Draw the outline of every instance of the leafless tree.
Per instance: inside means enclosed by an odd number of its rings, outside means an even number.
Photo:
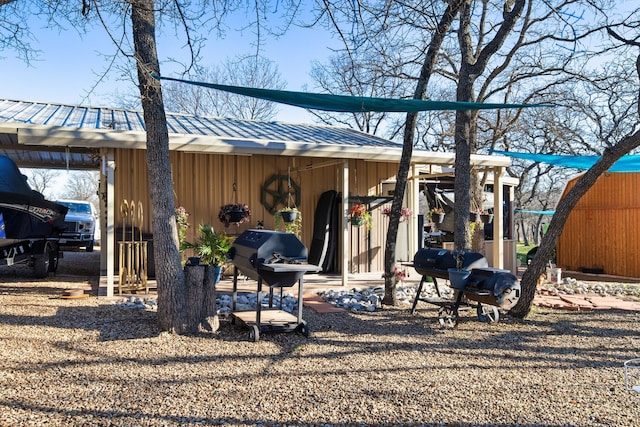
[[[65,190],[62,194],[62,197],[68,199],[89,201],[96,205],[98,200],[97,194],[99,187],[99,173],[96,171],[71,171],[68,176],[67,181],[65,184]]]
[[[32,43],[34,39],[25,18],[35,12],[34,9],[29,3],[23,1],[9,0],[0,0],[0,52],[11,51],[17,56],[22,59],[28,64],[37,56],[38,50],[33,48]]]
[[[637,56],[633,70],[637,77],[632,82],[625,77],[626,84],[630,87],[626,93],[633,92],[637,95],[631,100],[616,89],[620,75],[629,75],[625,72],[614,74],[607,77],[591,81],[592,86],[591,91],[601,97],[603,103],[583,106],[583,111],[594,111],[593,118],[597,129],[602,129],[598,136],[606,145],[599,160],[580,177],[559,203],[536,255],[522,277],[522,294],[516,306],[511,309],[510,314],[519,317],[524,317],[529,313],[535,294],[535,284],[552,255],[554,248],[571,211],[582,197],[594,184],[599,177],[624,155],[640,147],[640,132],[636,130],[640,124],[640,56],[638,52],[640,45],[639,37],[640,21],[638,17],[640,10],[634,10],[623,22],[607,25],[606,30],[611,38],[610,52],[618,58],[629,58],[628,51],[635,51]],[[621,132],[627,132],[625,136],[619,137]]]
[[[385,75],[376,61],[377,58],[371,58],[372,54],[365,49],[349,52],[341,52],[333,55],[327,64],[315,62],[312,68],[311,76],[320,91],[333,94],[367,97],[382,97],[399,98],[405,96],[405,86],[403,81]],[[338,124],[356,128],[366,133],[392,135],[394,130],[387,129],[390,118],[388,113],[380,112],[345,113],[321,111],[309,111],[323,123],[333,125]]]
[[[367,4],[336,0],[332,1],[326,0],[320,11],[329,26],[335,30],[344,43],[344,50],[342,58],[347,57],[344,78],[346,83],[350,84],[357,80],[356,92],[383,94],[384,85],[378,87],[375,83],[379,81],[388,82],[395,78],[412,76],[413,88],[408,90],[405,96],[415,99],[425,99],[430,80],[438,63],[439,53],[463,0],[445,3],[419,1],[411,5],[401,2],[375,2]],[[403,146],[389,219],[389,226],[385,246],[385,292],[383,303],[395,306],[397,298],[393,270],[400,213],[405,192],[419,114],[408,113],[402,125]],[[369,50],[370,55],[379,55],[382,63],[365,73],[357,71],[358,60],[355,53],[359,49]],[[360,128],[372,128],[368,123],[378,121],[383,115],[355,115],[350,118]],[[409,37],[402,27],[409,22],[411,28],[419,23],[418,37]],[[348,32],[342,27],[346,24],[351,26]],[[414,54],[405,59],[408,50]],[[407,68],[412,72],[404,76]],[[342,89],[347,85],[341,84]]]
[[[276,117],[278,110],[277,106],[272,102],[205,88],[198,86],[184,85],[183,83],[169,82],[164,87],[167,108],[171,111],[200,115],[209,115],[251,120],[272,120]],[[237,56],[232,59],[228,59],[222,64],[208,68],[196,68],[194,76],[197,80],[229,85],[276,89],[284,89],[286,85],[276,65],[264,57],[248,56]]]
[[[51,186],[60,175],[58,171],[51,169],[25,169],[24,171],[26,176],[28,177],[28,182],[31,188],[36,191],[44,195],[49,195],[51,188]]]
[[[449,22],[442,33],[438,32],[437,17],[445,16],[440,4],[420,2],[414,5],[395,1],[367,4],[336,1],[324,1],[323,15],[344,41],[344,54],[355,64],[356,48],[367,49],[380,57],[376,70],[388,79],[397,79],[415,84],[414,97],[426,97],[426,83],[430,81],[431,93],[454,94],[457,101],[545,102],[555,89],[571,79],[576,49],[581,48],[580,39],[584,34],[575,32],[580,23],[569,18],[572,6],[576,4],[583,8],[590,7],[589,3],[569,0],[549,2],[540,5],[533,1],[517,0],[511,2],[475,1],[449,2],[448,6],[460,7],[460,13],[453,13],[457,28]],[[472,190],[478,199],[482,181],[471,174],[470,155],[475,152],[507,144],[509,131],[517,124],[523,111],[501,111],[494,112],[462,111],[446,113],[425,114],[425,125],[419,126],[418,115],[407,119],[402,132],[405,151],[400,165],[392,213],[400,209],[412,146],[422,141],[429,148],[455,147],[456,155],[455,200],[455,243],[458,250],[470,247],[469,222]],[[385,249],[386,303],[393,302],[391,273],[395,244],[394,218],[392,214]],[[432,135],[438,135],[438,141],[431,140]],[[354,74],[347,68],[346,77]],[[593,30],[587,27],[585,34]]]

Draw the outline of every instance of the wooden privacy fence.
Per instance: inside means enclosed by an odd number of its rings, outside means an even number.
[[[123,291],[133,291],[144,290],[147,294],[149,290],[147,278],[147,242],[142,239],[142,227],[144,218],[142,202],[138,202],[123,200],[120,206],[120,211],[122,222],[122,241],[118,241],[119,255],[119,277],[118,288],[120,296]],[[126,233],[130,230],[130,234]],[[139,239],[135,238],[139,235]]]

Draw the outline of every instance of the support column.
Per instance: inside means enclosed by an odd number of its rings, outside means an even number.
[[[415,164],[413,164],[410,171],[410,175],[408,178],[407,193],[408,191],[408,207],[412,212],[412,216],[407,221],[408,233],[408,257],[407,261],[412,261],[413,255],[417,252],[419,247],[418,234],[416,231],[418,226],[419,200],[419,178],[418,180],[419,173]]]
[[[107,193],[106,220],[106,229],[103,235],[106,235],[106,246],[107,288],[107,297],[114,297],[115,252],[115,175],[115,163],[113,150],[109,150],[105,163],[105,169]]]
[[[343,164],[342,177],[342,213],[341,217],[342,243],[342,249],[341,253],[342,261],[341,269],[342,277],[342,286],[348,286],[349,260],[351,253],[351,242],[348,221],[349,197],[349,162],[346,160]]]
[[[495,167],[493,171],[494,177],[494,209],[493,232],[493,267],[503,269],[504,267],[504,213],[503,204],[504,193],[502,181],[502,176],[504,172],[504,167]]]

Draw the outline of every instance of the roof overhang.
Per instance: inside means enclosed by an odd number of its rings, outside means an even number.
[[[169,134],[169,150],[199,153],[249,155],[269,155],[353,159],[383,162],[399,162],[402,154],[402,147],[378,147],[313,143],[267,139],[220,137],[204,135]],[[40,147],[44,149],[57,149],[62,151],[69,149],[99,150],[104,148],[131,149],[146,149],[146,133],[139,131],[127,131],[104,129],[86,129],[14,123],[10,126],[0,125],[0,133],[16,135],[18,144],[22,147]],[[434,152],[413,149],[411,164],[432,164],[453,166],[455,162],[455,153]],[[471,166],[496,167],[509,167],[511,158],[498,155],[479,155],[475,154],[471,156]]]

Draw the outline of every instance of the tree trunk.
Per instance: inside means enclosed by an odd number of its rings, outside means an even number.
[[[153,0],[133,0],[131,13],[133,37],[136,55],[139,86],[147,135],[146,148],[148,176],[152,210],[152,220],[158,296],[158,321],[161,329],[181,333],[185,331],[185,286],[184,273],[181,267],[175,214],[171,168],[169,154],[169,141],[164,106],[162,98],[160,82],[150,77],[151,73],[160,73],[156,47],[154,10],[155,5]]]
[[[470,234],[468,233],[470,220],[470,211],[471,163],[470,159],[472,148],[471,111],[459,111],[456,113],[455,130],[455,150],[456,154],[455,158],[454,195],[455,200],[454,209],[454,245],[456,250],[460,251],[464,251],[471,247]],[[457,100],[459,101],[463,98],[470,98],[472,86],[472,82],[468,80],[466,86],[459,83]]]
[[[472,45],[472,0],[464,0],[460,12],[460,23],[458,31],[458,39],[461,57],[461,62],[456,91],[456,101],[473,102],[475,98],[473,87],[477,78],[484,72],[490,59],[504,43],[521,15],[527,0],[516,0],[505,4],[503,15],[504,19],[492,40],[488,41],[483,48],[479,50]],[[455,161],[454,194],[455,198],[454,215],[454,245],[457,250],[465,250],[471,246],[469,228],[469,215],[471,195],[471,164],[470,157],[475,148],[475,139],[477,123],[477,112],[467,111],[456,111],[455,128],[455,148],[456,154]]]
[[[208,265],[188,266],[185,266],[186,284],[186,310],[185,315],[186,323],[185,332],[195,334],[201,331],[201,329],[213,332],[217,331],[219,327],[219,321],[217,315],[216,305],[215,276],[215,267]]]
[[[526,226],[524,220],[521,220],[520,223],[521,224],[519,228],[520,228],[522,236],[523,241],[525,246],[529,246],[529,241],[528,234],[526,228]]]
[[[186,327],[185,328],[185,332],[192,334],[196,334],[199,330],[202,309],[203,303],[204,287],[205,265],[192,266],[188,265],[185,268],[186,295],[185,316]]]
[[[597,179],[613,165],[619,158],[640,145],[640,131],[624,138],[621,142],[610,148],[605,149],[601,158],[577,180],[575,185],[558,204],[547,231],[533,260],[523,275],[521,282],[521,295],[517,304],[508,312],[513,316],[523,318],[528,315],[535,295],[537,280],[543,273],[549,260],[553,257],[553,253],[558,239],[569,215],[582,196],[593,186]]]
[[[418,117],[418,113],[408,113],[406,119],[403,140],[403,148],[397,176],[393,201],[389,218],[389,226],[386,238],[385,249],[385,293],[382,303],[389,305],[397,304],[396,287],[393,271],[395,262],[397,235],[400,216],[411,159],[416,126]],[[414,99],[424,99],[430,77],[437,60],[437,56],[445,36],[449,29],[463,1],[458,0],[450,3],[445,11],[431,40],[429,45],[414,94]]]

